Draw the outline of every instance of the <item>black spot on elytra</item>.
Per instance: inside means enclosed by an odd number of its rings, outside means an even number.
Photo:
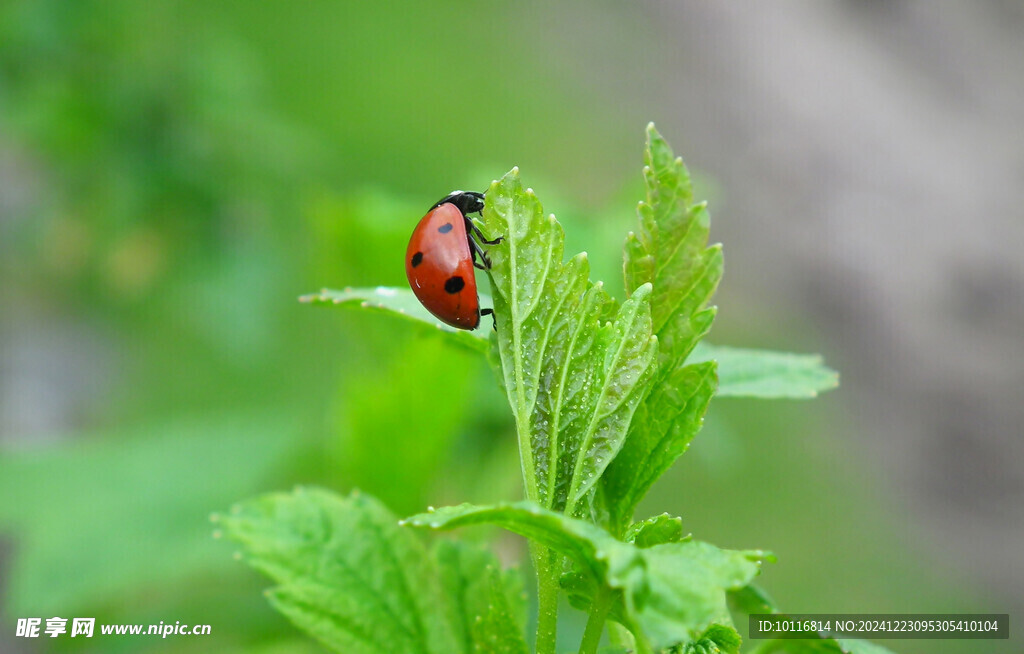
[[[450,223],[446,223],[438,228],[437,232],[444,234],[449,232],[453,229],[453,225]]]
[[[411,263],[412,267],[417,267],[422,262],[423,258],[423,252],[416,252],[411,259]]]
[[[453,276],[445,281],[444,287],[446,292],[450,294],[454,294],[460,292],[465,286],[465,282],[461,276]]]

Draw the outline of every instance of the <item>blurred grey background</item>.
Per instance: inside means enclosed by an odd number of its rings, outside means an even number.
[[[713,208],[713,238],[727,244],[727,272],[718,301],[726,323],[734,306],[750,307],[741,319],[761,324],[782,313],[812,321],[820,348],[841,371],[844,413],[829,426],[866,465],[861,483],[885,490],[880,494],[939,565],[992,586],[1019,615],[1024,608],[1024,3],[1011,0],[976,2],[892,0],[886,1],[740,3],[648,2],[649,30],[663,32],[659,48],[593,68],[595,87],[621,77],[608,95],[625,95],[634,65],[657,69],[661,79],[686,79],[685,85],[666,84],[660,92],[676,113],[658,126],[677,137],[677,149],[728,193]],[[583,61],[607,51],[596,38],[569,49]],[[614,33],[614,20],[600,34]]]

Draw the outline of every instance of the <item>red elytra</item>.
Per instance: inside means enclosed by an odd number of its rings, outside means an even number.
[[[418,300],[438,319],[453,327],[470,330],[478,327],[481,315],[474,272],[474,252],[480,254],[485,265],[489,262],[466,228],[475,230],[464,213],[482,210],[482,194],[456,191],[452,193],[430,210],[418,223],[411,236],[406,254],[406,274],[411,287]]]

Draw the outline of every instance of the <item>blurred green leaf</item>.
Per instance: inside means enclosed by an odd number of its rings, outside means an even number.
[[[529,501],[486,506],[460,505],[413,516],[402,521],[411,525],[445,530],[475,524],[493,524],[522,535],[567,557],[580,568],[592,594],[599,586],[621,594],[622,606],[620,617],[635,635],[645,638],[654,650],[700,639],[712,624],[731,625],[726,602],[726,590],[742,588],[758,573],[760,553],[722,550],[706,543],[693,541],[670,543],[644,549],[617,540],[607,532],[590,523],[547,510]],[[577,596],[588,591],[585,584],[577,588]]]
[[[750,652],[754,654],[893,654],[892,650],[868,641],[860,639],[838,639],[824,638],[822,639],[785,639],[750,641],[758,644]]]
[[[266,593],[272,604],[298,626],[333,649],[346,654],[390,654],[396,652],[421,652],[425,654],[447,654],[466,651],[448,618],[452,615],[436,561],[429,556],[415,533],[401,528],[388,509],[366,494],[355,493],[343,498],[325,490],[300,488],[291,493],[268,494],[234,507],[230,513],[215,519],[228,537],[243,544],[245,560],[278,584]]]
[[[474,401],[477,372],[484,373],[484,365],[478,358],[461,349],[451,347],[449,338],[419,338],[396,343],[379,365],[345,377],[339,389],[337,407],[337,437],[331,441],[332,466],[344,483],[370,492],[392,509],[407,512],[424,505],[441,477],[446,474],[455,441],[466,429],[468,419],[475,411]]]
[[[836,641],[829,639],[827,640],[768,640],[750,641],[757,644],[750,650],[750,654],[845,654]]]
[[[264,411],[222,418],[154,424],[99,441],[86,437],[55,449],[0,453],[0,529],[14,534],[16,547],[6,588],[8,607],[13,613],[62,615],[136,593],[141,585],[169,586],[172,581],[220,569],[218,549],[210,542],[207,519],[211,510],[264,485],[303,441],[296,416],[289,413]]]
[[[330,304],[344,306],[351,306],[398,315],[422,326],[429,325],[441,331],[453,342],[478,352],[486,352],[488,347],[487,340],[491,333],[486,329],[480,328],[472,331],[457,329],[440,322],[422,306],[410,289],[386,287],[374,288],[349,288],[339,291],[324,289],[317,293],[304,295],[299,298],[300,302],[315,304]],[[492,302],[485,294],[480,295],[481,306],[488,306]],[[486,320],[480,324],[487,326]]]
[[[492,292],[497,323],[497,348],[500,355],[505,388],[516,422],[528,497],[546,506],[572,513],[620,449],[633,412],[642,397],[656,357],[657,341],[651,334],[649,286],[640,287],[618,310],[600,285],[589,281],[589,266],[585,253],[562,263],[564,235],[554,216],[546,216],[533,190],[523,188],[516,168],[488,189],[483,223],[490,234],[503,237],[501,243],[490,248]]]
[[[451,621],[467,652],[502,654],[526,654],[528,648],[523,637],[525,626],[525,596],[519,576],[513,570],[503,571],[493,554],[488,550],[449,540],[438,541],[433,553],[440,565],[441,580],[450,601],[449,608],[452,612]]]
[[[825,366],[821,356],[719,346],[713,346],[701,343],[694,351],[689,361],[718,361],[719,388],[717,395],[723,397],[785,398],[796,399],[815,398],[819,392],[830,390],[838,386],[838,373]]]
[[[836,640],[844,654],[892,654],[892,651],[875,643],[861,639],[840,638]]]
[[[760,613],[776,613],[777,609],[774,600],[769,597],[764,590],[755,584],[750,584],[742,588],[733,590],[728,593],[729,604],[732,609],[745,614]]]

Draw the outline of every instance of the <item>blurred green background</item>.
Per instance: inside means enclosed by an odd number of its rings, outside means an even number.
[[[739,130],[728,117],[749,110],[751,91],[777,75],[783,86],[808,71],[766,67],[738,46],[745,26],[779,28],[778,20],[684,3],[672,11],[658,4],[442,2],[397,3],[6,0],[0,11],[0,651],[320,652],[272,611],[259,592],[266,582],[231,558],[231,547],[212,538],[208,515],[256,493],[303,483],[372,491],[401,515],[431,505],[518,497],[520,480],[510,414],[484,362],[384,316],[301,306],[295,297],[322,287],[405,284],[401,255],[414,223],[434,201],[454,188],[481,189],[514,165],[566,227],[568,251],[588,250],[597,276],[621,297],[620,246],[639,197],[643,127],[652,119],[688,162],[711,205],[713,238],[724,242],[727,266],[714,338],[717,343],[822,352],[841,371],[852,365],[852,383],[812,403],[716,402],[693,449],[655,490],[644,509],[681,514],[695,536],[728,547],[767,547],[778,554],[762,583],[787,609],[806,612],[1007,612],[1021,605],[1019,563],[1008,573],[963,560],[986,549],[942,547],[942,497],[903,481],[902,458],[886,467],[885,440],[859,437],[872,408],[871,329],[833,333],[829,321],[865,309],[861,296],[793,281],[820,276],[817,268],[780,268],[796,249],[829,255],[828,238],[829,204],[786,193],[800,148],[761,149],[787,134],[770,101]],[[96,617],[100,623],[211,623],[210,637],[16,639],[17,617]],[[872,35],[880,23],[853,13],[823,18],[794,5],[793,21],[811,21],[807,48],[825,37],[814,26]],[[891,641],[902,652],[978,651],[968,642]],[[756,206],[781,194],[789,221],[769,225]],[[1007,532],[980,531],[977,541],[1002,542]],[[796,84],[790,104],[816,105]],[[860,70],[839,50],[840,73]],[[830,301],[802,303],[800,292]],[[521,542],[503,548],[513,561]]]

